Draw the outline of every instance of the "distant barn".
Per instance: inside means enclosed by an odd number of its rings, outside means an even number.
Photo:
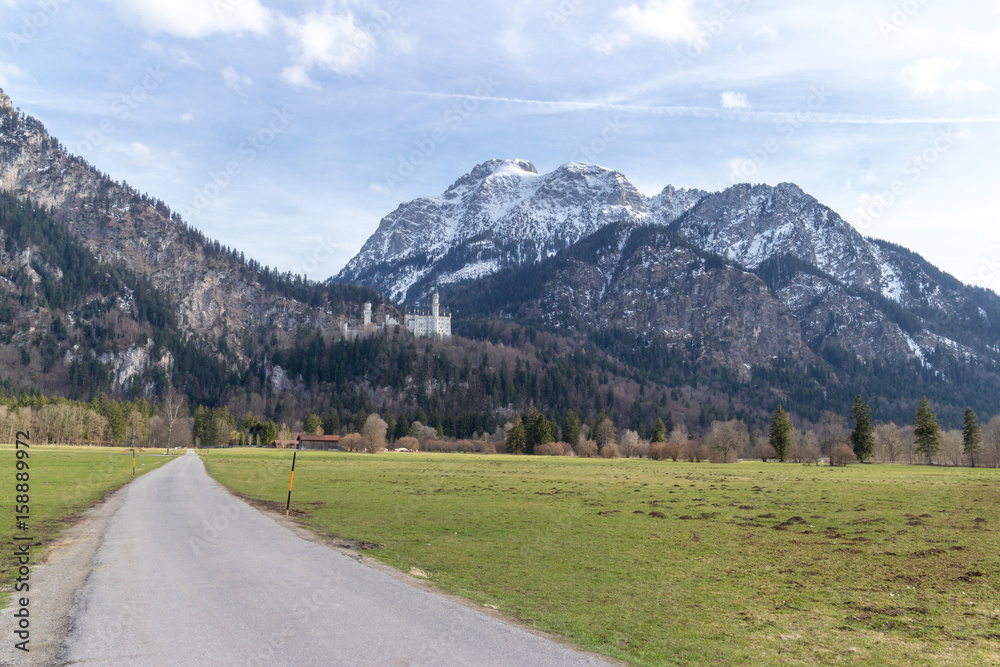
[[[322,435],[300,434],[296,438],[298,442],[296,449],[303,450],[342,450],[343,448],[340,443],[341,437],[336,435]]]

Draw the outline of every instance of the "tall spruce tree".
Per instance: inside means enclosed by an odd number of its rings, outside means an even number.
[[[341,427],[339,413],[335,407],[330,407],[324,414],[322,420],[322,427],[325,435],[339,435]]]
[[[549,442],[553,442],[555,438],[551,431],[551,425],[544,415],[535,408],[532,408],[522,421],[525,432],[525,452],[529,454],[533,454],[536,448]]]
[[[565,414],[562,425],[562,436],[564,441],[575,447],[579,441],[581,430],[581,426],[579,418],[573,410],[569,409]]]
[[[662,419],[663,418],[658,418],[654,428],[653,434],[650,441],[652,443],[662,443],[666,441],[666,426]]]
[[[916,452],[927,456],[928,465],[932,464],[932,457],[940,451],[940,428],[935,414],[929,405],[927,398],[923,397],[920,405],[916,411],[914,423],[916,443]]]
[[[969,456],[972,467],[976,467],[975,457],[981,445],[981,432],[976,415],[973,410],[970,408],[965,411],[963,430],[964,453]]]
[[[865,403],[862,396],[858,395],[853,403],[852,416],[854,427],[850,436],[853,450],[859,462],[863,463],[871,456],[874,449],[874,430],[872,425],[869,407]]]
[[[508,433],[506,444],[508,453],[515,454],[523,454],[526,449],[526,434],[524,425],[519,415],[514,418],[513,424]]]
[[[769,443],[776,453],[780,462],[784,462],[793,445],[793,432],[791,423],[787,412],[779,405],[778,409],[772,414],[772,419],[770,429]]]

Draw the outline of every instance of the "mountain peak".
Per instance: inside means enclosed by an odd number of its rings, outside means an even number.
[[[13,104],[11,100],[7,94],[0,88],[0,108],[10,110],[14,110]]]

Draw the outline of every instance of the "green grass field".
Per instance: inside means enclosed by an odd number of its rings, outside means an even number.
[[[385,545],[366,553],[404,571],[419,567],[442,589],[497,608],[585,648],[639,664],[795,664],[980,665],[1000,663],[1000,505],[1000,471],[909,466],[810,467],[793,464],[697,464],[625,460],[611,461],[562,458],[408,454],[360,455],[307,452],[298,457],[292,506],[307,527],[339,537]],[[210,473],[231,488],[284,509],[291,452],[231,450],[209,454]]]
[[[0,508],[5,514],[0,523],[0,541],[4,546],[0,560],[0,608],[6,605],[14,575],[13,538],[15,534],[32,536],[31,549],[32,563],[36,563],[47,545],[57,538],[67,521],[131,479],[132,460],[130,452],[121,448],[105,448],[32,445],[28,450],[30,511],[29,531],[22,532],[15,526],[16,464],[14,445],[0,445]],[[136,456],[136,477],[169,461],[170,457],[154,455],[163,450],[151,450]]]

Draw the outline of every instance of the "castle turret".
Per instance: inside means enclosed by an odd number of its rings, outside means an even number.
[[[438,290],[436,289],[433,295],[432,304],[432,316],[435,320],[439,317],[440,311],[440,299]]]
[[[365,302],[364,305],[363,324],[366,329],[372,322],[372,304],[369,302]]]

